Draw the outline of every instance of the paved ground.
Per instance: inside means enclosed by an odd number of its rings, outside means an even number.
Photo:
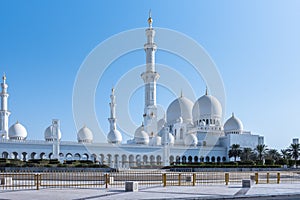
[[[73,200],[88,199],[92,200],[99,199],[128,199],[132,200],[137,199],[245,199],[249,200],[260,199],[288,199],[292,200],[300,199],[300,184],[260,184],[252,186],[250,189],[241,188],[241,185],[232,186],[190,186],[170,186],[165,188],[163,187],[141,188],[138,192],[124,192],[123,188],[117,189],[49,189],[33,190],[11,191],[6,191],[0,190],[0,200],[6,200],[10,199],[15,200],[31,199],[46,200],[58,199],[65,200]]]

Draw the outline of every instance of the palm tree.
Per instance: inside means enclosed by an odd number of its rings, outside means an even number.
[[[281,155],[280,154],[276,149],[269,149],[266,153],[266,157],[274,161],[278,161],[279,160]]]
[[[291,155],[290,154],[289,149],[281,149],[281,155],[284,160],[290,159]]]
[[[245,148],[242,150],[241,157],[242,162],[243,161],[247,161],[251,160],[250,157],[253,152],[251,148]]]
[[[238,144],[234,144],[229,148],[231,148],[228,153],[229,157],[229,158],[234,157],[234,161],[236,161],[236,158],[240,156],[242,152],[241,148],[240,150],[240,145]]]
[[[262,144],[258,144],[260,145],[257,145],[255,151],[256,151],[258,155],[258,159],[261,161],[262,161],[265,155],[267,150],[268,150],[266,145]]]
[[[297,161],[299,157],[300,147],[298,143],[293,143],[289,146],[291,147],[287,150],[290,152],[292,158],[294,158],[295,164],[297,167],[297,162],[295,161]]]

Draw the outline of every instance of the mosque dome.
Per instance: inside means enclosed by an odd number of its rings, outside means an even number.
[[[113,130],[109,130],[111,131],[109,132],[107,137],[108,143],[119,144],[122,142],[122,136],[120,132],[118,130],[114,129]]]
[[[206,94],[199,98],[195,103],[192,110],[193,120],[194,122],[203,119],[212,119],[217,118],[221,119],[222,117],[222,107],[219,101],[214,96]]]
[[[93,139],[93,134],[91,130],[85,126],[79,130],[77,134],[77,139],[79,143],[92,143]]]
[[[46,141],[53,141],[53,135],[52,133],[53,125],[51,125],[45,129],[44,133],[44,137]],[[58,131],[58,139],[60,140],[62,135],[60,129]]]
[[[186,136],[184,140],[184,144],[187,146],[197,146],[198,142],[198,141],[197,137],[193,134],[190,134],[186,135]]]
[[[143,125],[139,127],[135,132],[134,139],[136,144],[143,144],[148,145],[149,143],[149,137],[148,133],[144,131],[144,127]]]
[[[27,136],[27,131],[25,127],[21,124],[18,122],[17,122],[9,128],[9,139],[16,140],[25,140]]]
[[[182,96],[173,101],[169,106],[167,110],[167,122],[168,124],[172,124],[176,123],[179,118],[181,117],[184,123],[188,123],[192,122],[192,114],[193,102],[187,98]]]
[[[240,119],[234,116],[234,112],[231,117],[228,119],[224,125],[224,132],[227,133],[229,132],[240,133],[243,131],[243,125]]]

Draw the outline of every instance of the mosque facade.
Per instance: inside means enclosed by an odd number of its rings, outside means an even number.
[[[44,140],[26,140],[27,136],[27,130],[21,123],[17,122],[9,127],[9,119],[10,113],[8,107],[8,85],[4,74],[1,85],[0,136],[0,158],[6,158],[26,160],[33,159],[51,159],[56,158],[61,161],[66,160],[90,160],[99,162],[117,168],[124,168],[137,167],[145,165],[153,165],[166,166],[174,162],[188,163],[213,162],[224,162],[229,161],[228,152],[233,144],[239,144],[241,148],[250,148],[254,149],[258,144],[264,144],[264,137],[259,135],[254,135],[249,131],[245,131],[241,120],[233,114],[224,124],[222,118],[222,107],[217,98],[207,93],[207,88],[204,95],[199,98],[194,102],[182,95],[171,103],[168,107],[164,119],[157,119],[156,88],[156,84],[160,76],[155,67],[155,54],[157,46],[154,40],[155,36],[155,30],[152,26],[152,19],[150,15],[148,19],[149,26],[146,30],[146,36],[147,40],[144,48],[146,55],[146,70],[140,75],[144,82],[145,100],[143,119],[143,124],[137,128],[132,139],[127,141],[123,141],[121,132],[117,129],[116,110],[116,98],[114,89],[112,89],[110,97],[110,116],[108,120],[110,124],[110,129],[107,135],[107,143],[93,143],[93,132],[86,126],[82,127],[77,134],[77,142],[66,141],[62,141],[59,120],[53,120],[51,125],[44,132]]]

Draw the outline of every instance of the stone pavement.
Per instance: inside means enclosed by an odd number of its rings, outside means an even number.
[[[0,200],[6,200],[10,199],[15,200],[31,199],[32,200],[36,199],[41,200],[53,200],[51,199],[60,200],[75,200],[88,199],[92,200],[101,199],[112,199],[110,200],[119,199],[128,199],[132,200],[137,199],[207,199],[246,199],[250,200],[255,199],[300,199],[300,184],[257,184],[259,185],[254,185],[250,188],[242,188],[241,185],[217,186],[205,186],[201,185],[197,186],[176,186],[144,188],[140,188],[138,192],[125,192],[123,188],[117,189],[52,189],[30,190],[8,191],[0,190]]]

